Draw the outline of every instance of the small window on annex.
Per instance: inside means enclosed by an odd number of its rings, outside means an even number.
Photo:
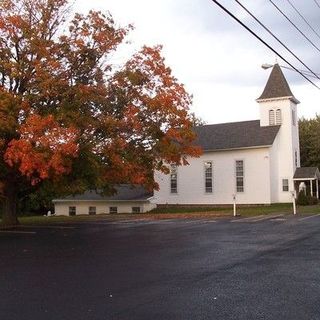
[[[281,111],[282,110],[278,109],[276,111],[276,125],[281,125],[282,121],[282,118]]]
[[[95,215],[96,213],[96,207],[94,206],[90,206],[89,209],[88,213],[90,214],[88,215]]]
[[[118,210],[117,211],[117,207],[109,207],[109,213],[112,214],[117,214]]]
[[[140,213],[141,211],[140,207],[132,207],[132,213]]]
[[[69,206],[69,216],[75,216],[76,214],[76,207],[74,206]]]
[[[269,125],[275,125],[275,114],[274,110],[269,110]]]
[[[208,193],[212,193],[213,191],[213,166],[212,161],[207,161],[204,163],[205,177],[205,192]]]
[[[289,191],[289,183],[288,179],[282,179],[282,191],[287,192]]]
[[[178,178],[177,166],[175,165],[171,165],[170,180],[170,192],[176,194],[178,190],[177,187],[177,176]]]
[[[239,192],[244,192],[244,161],[242,160],[236,160],[236,191]]]

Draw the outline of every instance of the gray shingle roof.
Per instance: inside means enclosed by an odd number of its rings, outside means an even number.
[[[266,85],[263,92],[259,98],[257,100],[271,99],[274,98],[289,97],[298,104],[298,101],[294,96],[292,93],[290,88],[283,74],[279,65],[280,64],[275,64],[272,70]]]
[[[294,175],[294,179],[312,179],[317,177],[320,178],[320,176],[319,171],[317,167],[299,167],[301,168],[296,168],[295,174]]]
[[[147,191],[144,187],[136,185],[133,186],[128,184],[122,184],[115,187],[116,191],[115,195],[108,196],[102,195],[95,191],[87,191],[82,194],[71,195],[64,198],[52,200],[54,201],[69,200],[67,201],[76,200],[86,201],[84,200],[93,201],[145,201],[153,195],[153,194]]]
[[[254,121],[249,121],[230,123],[219,124],[199,126],[194,129],[197,135],[197,138],[194,144],[201,146],[204,151],[209,151],[231,149],[248,148],[252,147],[271,146],[279,130],[280,126],[272,126],[260,127],[260,120],[252,120]]]

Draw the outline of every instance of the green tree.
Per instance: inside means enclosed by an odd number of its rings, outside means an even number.
[[[76,14],[69,24],[66,32],[62,32],[68,10],[68,0],[2,0],[0,4],[0,195],[3,202],[3,224],[17,224],[17,204],[46,183],[60,193],[72,193],[97,188],[112,193],[114,184],[127,182],[142,184],[150,188],[157,188],[153,178],[153,170],[169,171],[165,163],[186,163],[186,156],[198,156],[201,151],[193,145],[194,135],[192,131],[193,119],[189,112],[191,98],[166,65],[160,51],[161,47],[144,47],[119,68],[110,64],[110,56],[124,40],[132,27],[117,27],[110,14],[92,11],[87,15]]]
[[[304,118],[300,119],[299,124],[300,149],[301,162],[301,166],[310,167],[316,167],[320,168],[320,116],[316,114],[316,117],[311,119],[306,119]]]

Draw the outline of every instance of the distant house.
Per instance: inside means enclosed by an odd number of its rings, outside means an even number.
[[[299,102],[292,93],[279,65],[275,64],[261,96],[256,100],[260,110],[260,120],[199,126],[195,130],[198,137],[196,143],[202,147],[205,153],[199,158],[188,158],[189,166],[171,166],[171,173],[167,175],[157,172],[156,179],[159,185],[159,191],[155,191],[154,200],[157,204],[176,204],[180,205],[197,204],[212,205],[231,204],[235,195],[237,203],[244,204],[267,204],[285,202],[291,202],[293,193],[298,190],[302,181],[306,182],[313,196],[319,197],[319,171],[315,168],[300,168],[299,130],[297,116],[297,106]]]
[[[113,196],[104,196],[95,191],[88,191],[83,194],[75,195],[53,200],[56,215],[74,215],[87,214],[92,215],[98,214],[137,213],[141,213],[149,211],[157,206],[151,202],[153,195],[142,187],[140,186],[133,186],[126,184],[115,186],[116,192]]]

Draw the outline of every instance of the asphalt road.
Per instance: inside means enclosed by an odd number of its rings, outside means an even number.
[[[20,228],[12,232],[0,232],[0,320],[46,319],[61,320],[117,319],[121,320],[192,319],[291,319],[320,319],[320,216],[306,217],[279,217],[267,220],[260,218],[233,220],[185,220],[101,222],[79,223],[74,225]]]

